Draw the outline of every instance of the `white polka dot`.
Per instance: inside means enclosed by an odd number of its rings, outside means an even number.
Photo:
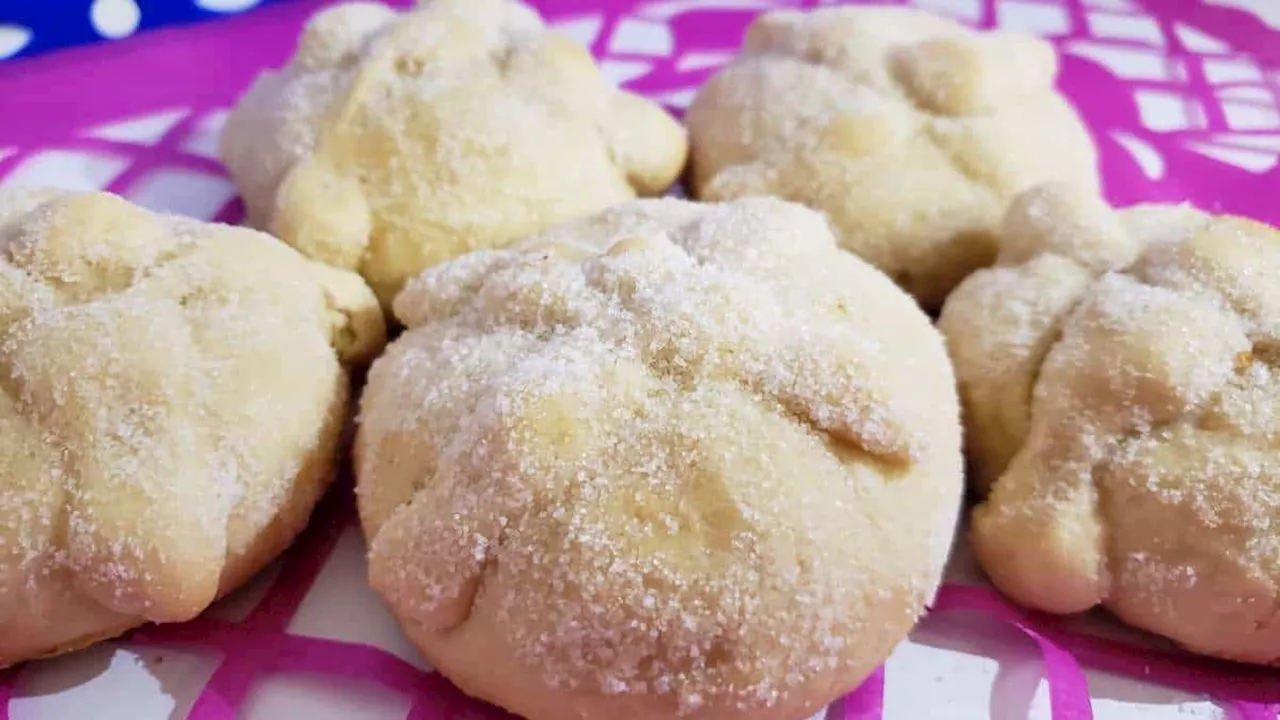
[[[260,3],[261,0],[196,0],[196,5],[203,9],[214,12],[227,13],[239,12],[251,8]]]
[[[132,34],[137,28],[141,18],[140,10],[134,0],[94,0],[90,12],[91,23],[99,34],[108,39],[119,39]]]
[[[30,41],[32,34],[30,30],[20,25],[0,25],[0,59],[6,58],[15,55],[23,49]]]

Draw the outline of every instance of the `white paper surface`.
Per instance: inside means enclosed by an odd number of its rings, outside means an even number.
[[[885,720],[955,719],[1044,720],[1050,719],[1039,655],[1032,642],[1008,625],[976,614],[952,613],[926,619],[886,662]],[[19,672],[20,697],[11,704],[11,720],[181,720],[217,664],[213,659],[181,650],[130,647],[127,643],[108,642],[77,654],[30,664]],[[365,582],[364,544],[356,527],[344,530],[333,552],[290,626],[291,633],[377,645],[424,668],[425,664],[399,632],[393,619]],[[378,686],[353,685],[304,676],[273,676],[261,682],[251,694],[244,716],[247,720],[404,720],[410,701]],[[1098,672],[1088,671],[1096,720],[1188,720],[1228,716],[1208,700]],[[228,618],[242,614],[260,595],[273,576],[270,571],[254,585],[223,602],[215,612]],[[948,576],[967,583],[978,575],[962,547]],[[1114,626],[1111,630],[1129,638],[1141,636]],[[1105,632],[1110,621],[1098,619]]]

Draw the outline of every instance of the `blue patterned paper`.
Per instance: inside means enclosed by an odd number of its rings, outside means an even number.
[[[268,5],[291,0],[0,0],[0,60],[34,55],[72,46],[117,39],[160,27],[194,22],[248,11]]]

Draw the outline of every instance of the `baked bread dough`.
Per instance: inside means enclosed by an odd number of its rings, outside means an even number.
[[[1051,45],[1036,37],[1006,32],[977,33],[946,19],[911,8],[829,7],[806,12],[780,11],[763,14],[749,28],[741,55],[700,89],[686,116],[693,144],[691,186],[698,198],[714,201],[766,193],[801,202],[827,214],[843,246],[890,275],[928,310],[938,310],[950,290],[969,273],[992,262],[996,254],[996,230],[1010,198],[1033,185],[1057,179],[1096,187],[1096,153],[1088,132],[1069,104],[1053,88],[1058,59]]]
[[[1139,206],[1115,212],[1086,191],[1049,185],[1022,195],[1009,210],[999,265],[971,275],[949,298],[939,323],[949,342],[965,406],[969,455],[991,495],[973,512],[972,539],[978,559],[999,587],[1022,604],[1056,613],[1074,613],[1101,605],[1134,626],[1167,636],[1195,652],[1266,665],[1280,659],[1280,382],[1280,231],[1242,218],[1214,217],[1185,206]]]
[[[885,276],[839,248],[819,214],[772,198],[709,206],[665,199],[640,201],[546,231],[513,249],[476,253],[423,273],[396,298],[394,311],[408,329],[373,366],[364,394],[355,454],[360,514],[369,543],[370,579],[429,662],[466,691],[532,720],[579,718],[803,720],[858,684],[906,634],[936,589],[954,531],[962,487],[958,403],[943,343],[920,309]]]
[[[471,251],[501,246],[562,220],[588,215],[638,195],[660,195],[682,171],[688,146],[682,126],[657,105],[611,86],[584,47],[546,28],[533,10],[512,0],[427,0],[403,14],[376,3],[351,3],[322,10],[307,25],[294,56],[282,71],[263,74],[229,116],[220,142],[223,160],[245,199],[250,224],[266,229],[314,259],[362,274],[386,306],[407,279],[428,267]]]
[[[144,623],[189,620],[261,568],[293,541],[335,472],[339,435],[348,414],[348,365],[370,360],[385,342],[383,318],[374,296],[358,277],[307,260],[279,242],[255,231],[154,214],[113,195],[6,189],[0,200],[0,515],[0,666],[80,648]]]

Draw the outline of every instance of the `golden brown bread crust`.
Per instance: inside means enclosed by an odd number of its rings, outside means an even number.
[[[954,529],[962,483],[957,399],[941,339],[912,300],[872,267],[839,249],[820,215],[772,198],[706,206],[674,200],[641,201],[551,229],[506,251],[477,253],[430,270],[406,286],[394,308],[407,330],[374,365],[364,392],[355,453],[360,512],[370,549],[370,579],[429,661],[467,691],[534,720],[599,717],[802,720],[853,687],[902,639],[936,588]]]
[[[1144,206],[1114,211],[1089,191],[1050,185],[1025,194],[1010,210],[998,266],[972,274],[947,300],[939,325],[948,340],[963,400],[969,453],[987,500],[973,511],[972,538],[977,557],[996,584],[1018,602],[1052,612],[1073,614],[1101,604],[1132,625],[1167,636],[1196,652],[1265,665],[1280,659],[1280,460],[1280,231],[1242,218],[1211,216],[1188,207]]]
[[[284,549],[304,526],[312,508],[332,478],[350,392],[347,367],[372,359],[386,339],[377,300],[358,277],[318,265],[259,232],[153,214],[112,195],[50,191],[0,190],[0,359],[0,509],[9,520],[0,530],[0,666],[76,648],[141,624],[187,620],[245,581]]]
[[[614,88],[595,66],[588,50],[546,27],[531,8],[512,0],[426,0],[404,14],[368,1],[340,5],[322,11],[310,21],[289,64],[280,73],[264,73],[231,113],[222,137],[221,155],[246,201],[250,223],[270,231],[314,259],[362,274],[387,308],[404,282],[426,268],[473,250],[499,247],[558,221],[586,215],[640,195],[660,195],[682,172],[687,148],[683,126],[654,103]]]
[[[807,12],[779,11],[762,14],[750,26],[741,55],[701,87],[686,116],[692,143],[691,187],[698,198],[715,201],[755,195],[774,195],[802,203],[828,214],[842,246],[890,275],[928,310],[938,310],[950,290],[973,270],[991,264],[996,254],[996,228],[1011,197],[1042,181],[1065,180],[1089,187],[1097,186],[1096,152],[1087,129],[1064,98],[1053,90],[1058,61],[1052,47],[1040,38],[1009,32],[977,33],[949,20],[912,8],[824,7]]]

